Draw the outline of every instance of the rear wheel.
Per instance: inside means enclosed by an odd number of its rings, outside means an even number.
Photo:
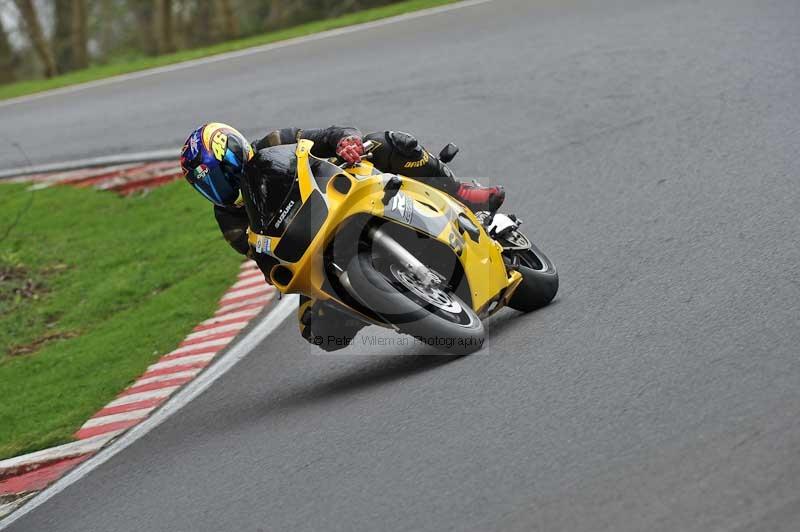
[[[468,354],[476,351],[482,347],[485,335],[483,325],[475,312],[442,283],[429,279],[418,279],[413,270],[395,258],[377,258],[367,251],[361,251],[351,259],[346,271],[354,296],[400,332],[412,335],[419,340],[442,351],[454,354]]]
[[[553,264],[535,245],[531,244],[530,249],[514,252],[519,261],[518,271],[522,274],[523,280],[510,299],[508,306],[516,310],[524,312],[529,312],[545,306],[550,303],[557,293],[559,284],[558,274]]]

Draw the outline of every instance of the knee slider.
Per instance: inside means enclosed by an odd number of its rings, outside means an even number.
[[[227,242],[232,243],[230,244],[238,243],[238,241],[244,237],[246,233],[244,229],[238,228],[233,228],[227,230],[223,232],[223,236]]]
[[[239,228],[231,228],[223,231],[223,237],[230,245],[234,249],[238,252],[243,254],[247,254],[249,250],[249,245],[246,230]]]

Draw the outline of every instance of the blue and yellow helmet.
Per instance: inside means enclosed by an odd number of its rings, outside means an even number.
[[[253,149],[245,137],[233,127],[220,123],[208,123],[195,130],[188,138],[182,149],[181,156],[181,166],[185,179],[205,197],[216,205],[223,206],[242,205],[239,183],[244,171],[244,166],[253,156]]]

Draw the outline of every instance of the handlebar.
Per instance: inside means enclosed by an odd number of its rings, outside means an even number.
[[[363,143],[365,154],[361,156],[360,160],[366,160],[371,159],[373,155],[372,150],[376,147],[374,142],[372,140],[368,140]],[[342,169],[348,168],[352,165],[346,161],[342,161],[338,156],[333,158],[332,162]]]
[[[353,166],[359,163],[356,163],[352,164],[346,161],[344,161],[340,164],[336,165],[343,169]],[[371,159],[373,155],[372,153],[366,153],[366,154],[360,157],[360,161]]]

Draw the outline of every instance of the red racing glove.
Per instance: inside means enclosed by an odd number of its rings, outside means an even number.
[[[337,144],[336,153],[339,157],[350,164],[355,164],[359,162],[364,154],[364,148],[362,139],[356,136],[349,136],[341,139]]]

